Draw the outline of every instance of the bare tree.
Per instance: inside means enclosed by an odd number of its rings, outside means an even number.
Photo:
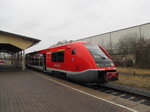
[[[59,41],[55,44],[51,46],[50,47],[50,48],[53,47],[61,45],[68,43],[70,43],[74,41],[72,40],[68,40],[70,41],[64,40],[60,40],[62,41]]]
[[[119,59],[124,63],[121,65],[125,66],[129,66],[133,65],[133,63],[135,59],[136,64],[135,66],[144,68],[149,67],[150,67],[150,51],[149,53],[150,47],[150,39],[147,39],[143,36],[139,37],[139,35],[135,33],[130,33],[132,34],[128,34],[123,36],[122,37],[115,46],[116,49],[118,54],[122,56],[122,59]],[[132,59],[132,60],[128,57],[131,57],[131,55],[133,56],[134,54],[135,58],[134,60]]]
[[[134,53],[138,46],[139,40],[140,39],[138,35],[134,33],[133,34],[129,34],[122,36],[122,37],[118,42],[116,45],[116,47],[119,51],[121,53],[125,55],[127,54]]]

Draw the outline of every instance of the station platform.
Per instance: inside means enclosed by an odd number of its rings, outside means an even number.
[[[8,64],[0,64],[0,73],[2,72],[6,72],[10,71],[8,72],[13,71],[22,71],[22,68],[20,67],[14,66],[16,65]]]
[[[36,74],[36,72],[33,72],[29,70],[25,70],[27,71],[14,71],[0,72],[0,112],[133,112],[129,110],[105,101],[96,98],[78,91],[72,89],[64,86],[42,77]]]

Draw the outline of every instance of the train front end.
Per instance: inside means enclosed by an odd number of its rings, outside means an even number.
[[[101,82],[106,82],[114,80],[118,80],[118,76],[119,74],[116,70],[116,68],[110,56],[104,49],[99,46],[95,44],[91,44],[88,43],[84,44],[85,46],[88,50],[92,56],[95,62],[95,68],[98,72],[98,81]]]

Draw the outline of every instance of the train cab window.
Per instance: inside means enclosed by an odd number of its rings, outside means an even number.
[[[85,46],[90,52],[94,57],[94,58],[107,59],[108,58],[104,52],[100,49],[98,45],[92,44],[84,44]]]
[[[72,55],[75,55],[76,53],[76,49],[73,49],[72,51]]]
[[[103,49],[99,49],[101,48],[97,45],[93,44],[84,44],[85,46],[89,51],[93,57],[95,61],[97,66],[100,67],[110,67],[114,66],[112,62],[102,50]]]
[[[64,51],[60,51],[56,52],[53,52],[52,55],[52,62],[64,62]]]

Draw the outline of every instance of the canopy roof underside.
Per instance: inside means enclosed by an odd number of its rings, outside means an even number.
[[[24,50],[40,42],[41,40],[36,39],[20,35],[16,34],[3,31],[0,31],[0,52],[9,52],[13,53],[18,52],[22,50]]]

